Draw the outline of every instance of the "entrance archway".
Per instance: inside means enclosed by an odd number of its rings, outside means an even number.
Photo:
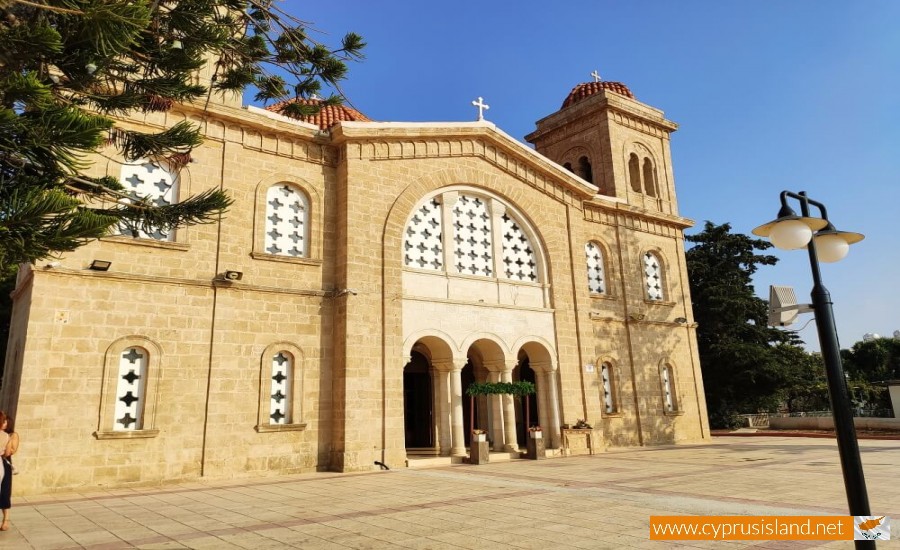
[[[415,350],[411,352],[410,360],[404,368],[403,374],[404,420],[405,445],[407,449],[435,448],[434,427],[434,408],[432,370],[430,362],[424,354]]]
[[[524,396],[516,398],[516,428],[519,441],[527,441],[528,434],[527,429],[532,426],[540,425],[538,413],[538,403],[537,394],[533,394],[527,400]],[[531,367],[529,357],[524,352],[520,352],[519,362],[513,370],[512,377],[514,381],[529,381],[537,387],[537,378],[535,372]],[[526,427],[526,417],[531,425]],[[526,415],[526,404],[529,410]]]

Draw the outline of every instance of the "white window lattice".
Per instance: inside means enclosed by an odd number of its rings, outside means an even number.
[[[442,221],[442,206],[435,199],[431,199],[421,206],[414,214],[407,225],[404,238],[404,265],[424,269],[443,270]]]
[[[590,242],[585,245],[585,250],[587,269],[588,285],[590,293],[597,293],[601,294],[605,293],[605,284],[604,261],[602,250],[597,244]]]
[[[266,196],[265,251],[271,254],[298,257],[307,257],[308,200],[302,192],[295,188],[286,184],[281,184],[268,188]]]
[[[605,412],[609,413],[613,413],[615,410],[614,398],[613,397],[612,390],[611,369],[609,364],[603,363],[600,370],[604,397]]]
[[[153,205],[162,206],[176,203],[178,199],[178,177],[165,167],[145,159],[141,159],[130,163],[123,164],[120,179],[126,189],[126,193],[135,198],[140,197],[149,199]],[[174,235],[173,231],[166,231],[155,229],[148,233],[130,224],[124,223],[119,226],[120,233],[126,235],[165,241],[171,241]]]
[[[654,253],[650,252],[646,252],[644,256],[644,267],[645,283],[647,294],[649,300],[659,301],[663,300],[662,275],[661,263]]]
[[[662,369],[664,394],[664,400],[666,411],[671,412],[675,411],[675,398],[672,383],[672,378],[671,367],[667,366]]]
[[[502,273],[506,278],[524,281],[537,282],[537,265],[531,243],[520,227],[507,213],[502,216],[502,242],[503,260]]]
[[[270,406],[270,424],[290,424],[292,419],[290,410],[291,398],[290,399],[293,374],[293,359],[291,353],[280,351],[273,356],[272,366]]]
[[[457,273],[492,277],[493,271],[491,221],[485,200],[480,198],[466,195],[460,195],[452,211],[453,217],[455,252],[455,265]]]
[[[133,431],[142,429],[143,423],[144,395],[146,383],[147,351],[138,347],[131,347],[123,351],[120,358],[116,393],[114,431]]]

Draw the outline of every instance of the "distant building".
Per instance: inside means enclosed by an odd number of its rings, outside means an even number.
[[[16,489],[20,494],[210,477],[219,478],[326,470],[369,470],[376,460],[396,469],[417,454],[465,456],[471,411],[464,391],[472,381],[532,380],[538,388],[529,417],[542,426],[551,454],[566,443],[562,426],[585,418],[593,427],[593,448],[703,441],[709,436],[685,264],[683,230],[693,223],[679,215],[669,145],[676,126],[617,82],[578,84],[556,112],[539,121],[526,147],[488,122],[424,123],[374,122],[350,107],[325,107],[318,115],[299,122],[259,108],[241,108],[239,97],[202,107],[182,104],[165,113],[136,114],[125,126],[164,128],[184,119],[197,123],[206,139],[182,169],[148,161],[127,164],[97,156],[92,175],[112,175],[161,203],[214,188],[225,188],[236,201],[220,222],[176,231],[109,236],[66,255],[58,264],[24,267],[19,276],[1,399],[23,439]],[[472,414],[498,451],[522,449],[527,434],[523,404],[508,397],[480,397]]]

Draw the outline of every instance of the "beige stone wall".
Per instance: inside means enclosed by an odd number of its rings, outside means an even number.
[[[397,468],[406,461],[402,372],[417,337],[442,333],[457,346],[451,359],[465,361],[468,346],[477,338],[493,339],[510,361],[528,344],[545,351],[558,387],[559,423],[588,419],[605,446],[694,441],[708,436],[687,290],[682,231],[691,222],[675,216],[667,134],[653,142],[671,194],[668,211],[632,204],[620,175],[620,148],[645,128],[615,128],[607,113],[589,115],[590,125],[566,113],[552,150],[571,155],[587,148],[603,159],[594,174],[620,197],[593,198],[598,190],[488,124],[418,124],[344,123],[325,136],[310,128],[217,104],[204,120],[191,108],[139,118],[126,123],[162,127],[187,118],[202,126],[207,138],[180,175],[183,195],[221,186],[236,201],[221,222],[179,230],[173,243],[109,236],[63,256],[58,267],[39,267],[17,292],[12,353],[3,389],[4,405],[13,409],[23,441],[16,490],[20,495],[84,487],[159,483],[202,476],[220,478],[300,472],[318,469],[369,470],[377,459]],[[401,250],[403,231],[413,209],[425,196],[443,189],[467,189],[495,197],[516,210],[535,238],[545,279],[537,284],[442,276],[404,268]],[[154,357],[148,390],[151,420],[137,436],[109,436],[112,369],[122,348],[142,344]],[[272,256],[264,250],[265,190],[282,182],[298,187],[310,204],[309,255],[301,259]],[[295,355],[294,419],[289,427],[270,428],[266,422],[271,355],[281,348]],[[606,254],[607,295],[590,295],[586,284],[584,244],[598,241]],[[651,249],[665,262],[665,298],[662,303],[645,301],[641,255]],[[618,413],[605,414],[598,371],[604,360],[614,365]],[[660,368],[671,365],[679,404],[677,414],[664,414]],[[94,174],[118,175],[121,164],[103,159],[93,166]],[[108,273],[87,270],[93,258],[113,262]],[[240,281],[222,282],[226,269],[244,273]],[[550,399],[541,396],[541,422],[547,422]],[[14,379],[21,372],[17,409]],[[652,110],[638,114],[665,120]]]

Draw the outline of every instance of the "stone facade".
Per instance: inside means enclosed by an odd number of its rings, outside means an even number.
[[[86,487],[113,487],[206,477],[225,478],[329,470],[348,471],[403,467],[414,452],[459,456],[466,454],[470,422],[487,431],[493,450],[524,450],[526,433],[524,404],[508,396],[479,397],[472,411],[464,388],[473,381],[535,381],[529,424],[543,426],[548,453],[561,446],[563,426],[587,419],[595,448],[700,441],[709,437],[684,258],[683,230],[693,223],[678,214],[668,141],[675,127],[661,112],[610,89],[599,88],[538,123],[528,148],[488,122],[456,123],[340,122],[326,129],[227,101],[201,109],[188,105],[124,122],[129,125],[161,128],[186,119],[201,126],[206,140],[175,178],[182,197],[218,187],[229,191],[235,203],[219,223],[180,229],[169,239],[123,236],[105,237],[51,263],[22,268],[14,295],[13,325],[0,399],[22,437],[16,492],[23,495]],[[93,175],[122,175],[122,164],[97,158]],[[158,166],[146,165],[144,183],[154,183]],[[112,262],[106,272],[89,267],[94,259]]]

